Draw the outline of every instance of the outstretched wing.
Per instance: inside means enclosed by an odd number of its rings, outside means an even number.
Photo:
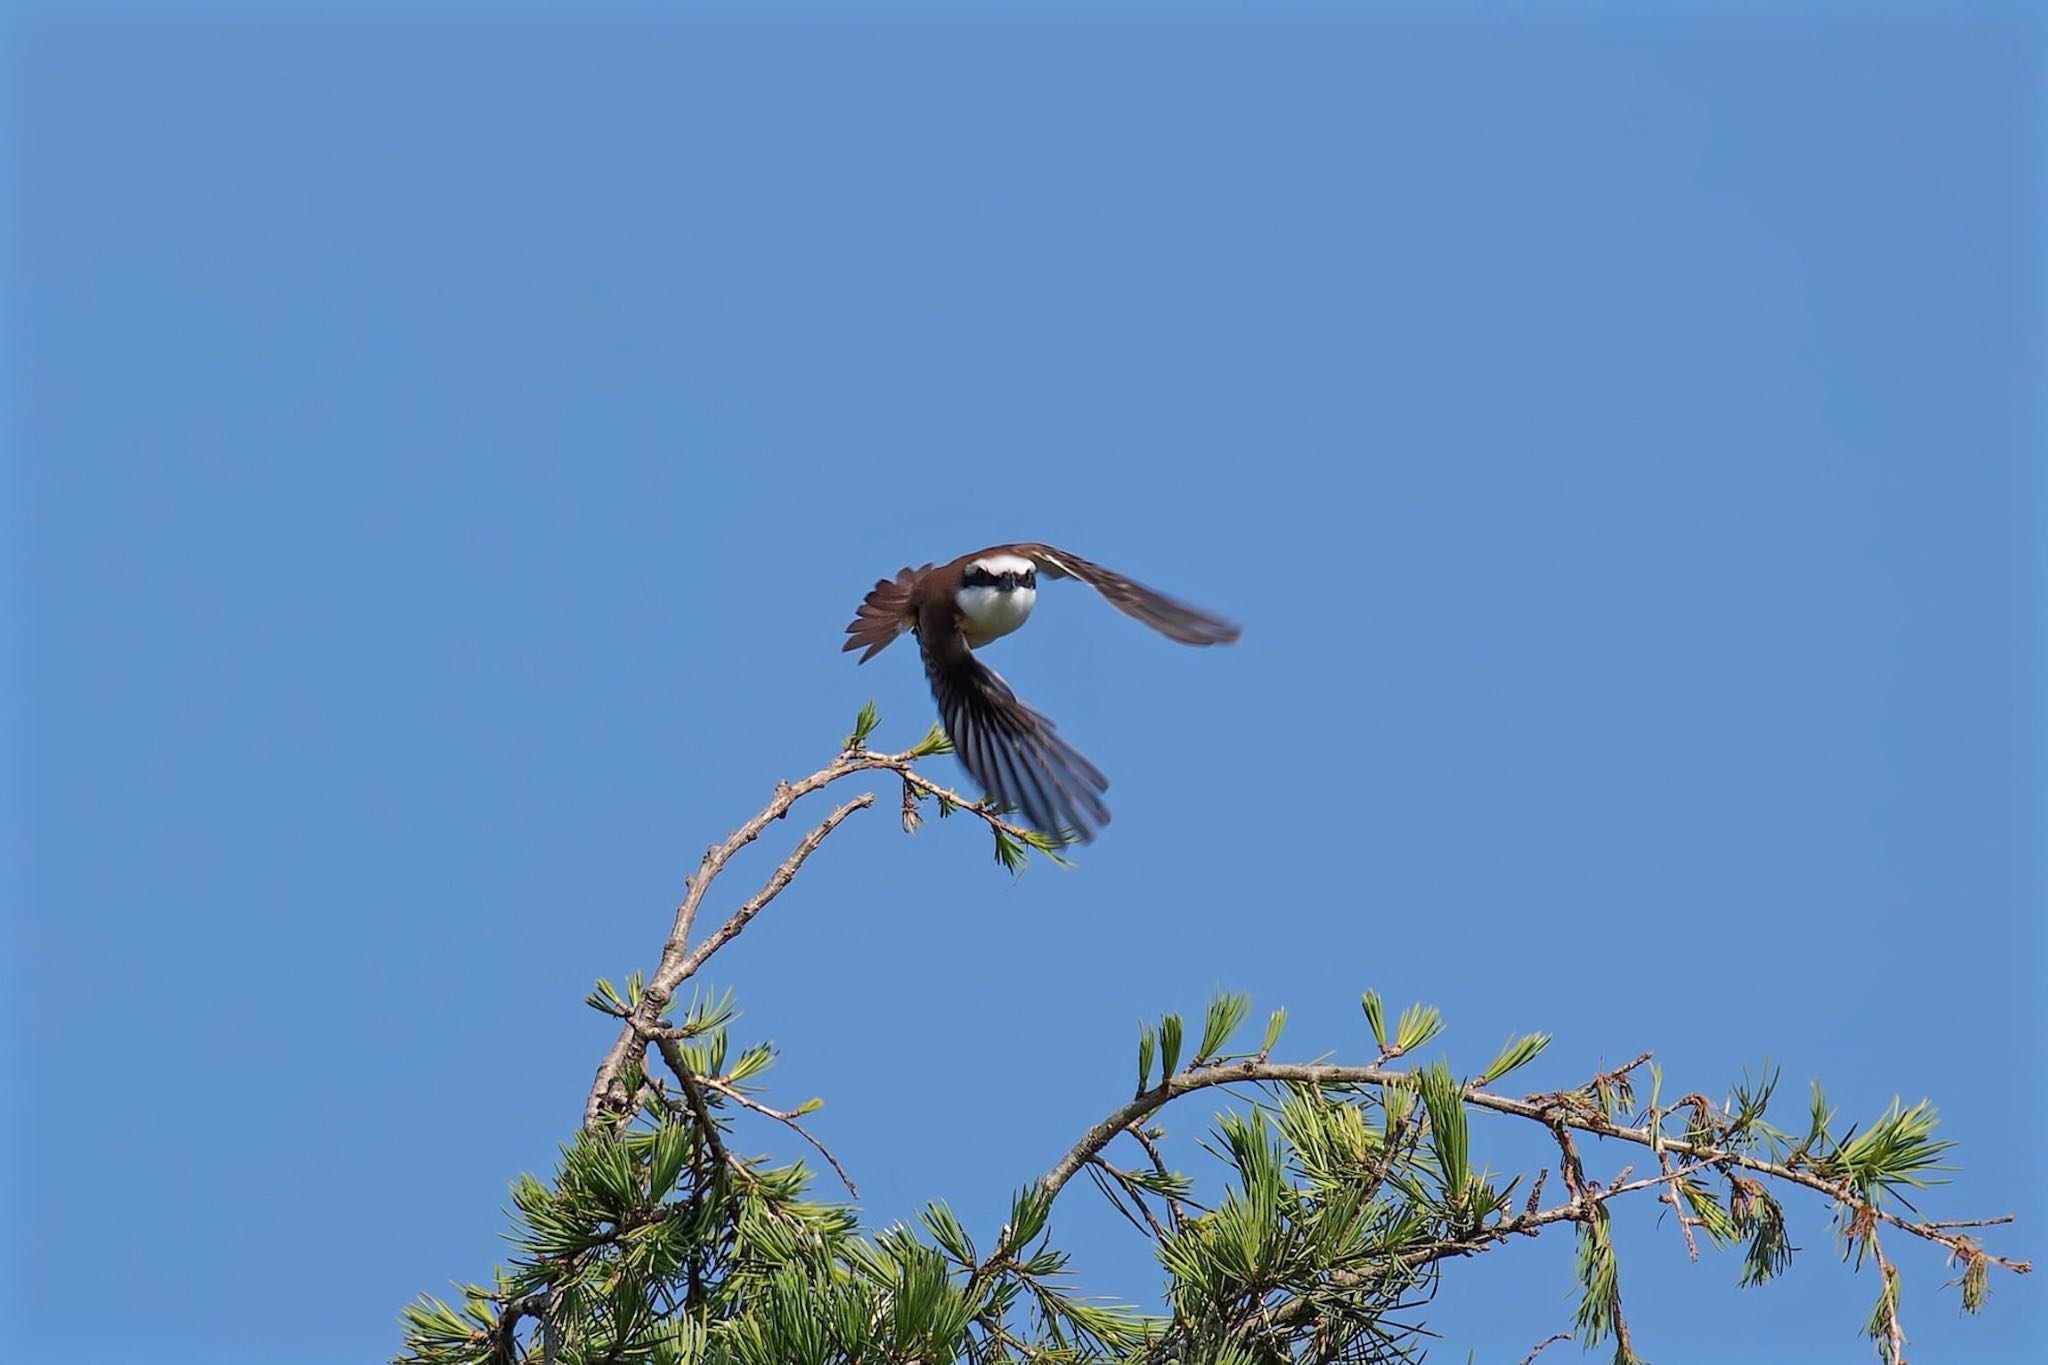
[[[915,623],[915,612],[912,603],[916,586],[934,566],[928,563],[920,569],[903,568],[893,580],[879,580],[863,601],[845,632],[851,637],[842,645],[842,652],[865,648],[858,663],[864,664]]]
[[[944,632],[920,630],[920,640],[928,678],[948,735],[963,766],[989,797],[1020,810],[1029,826],[1055,837],[1066,830],[1085,843],[1110,816],[1101,794],[1109,784],[1099,770],[1057,735],[1051,720],[1019,701],[1001,677],[976,659],[957,629]]]
[[[1178,601],[1069,552],[1036,542],[1007,547],[1033,560],[1044,574],[1054,577],[1073,577],[1089,584],[1119,610],[1178,642],[1202,646],[1233,643],[1242,635],[1238,625]]]

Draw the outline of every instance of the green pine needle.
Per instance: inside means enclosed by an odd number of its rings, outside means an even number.
[[[1014,874],[1021,874],[1028,861],[1026,846],[1006,833],[1001,827],[990,824],[994,842],[994,854],[996,861]]]
[[[1474,1083],[1481,1086],[1488,1085],[1530,1062],[1546,1048],[1551,1039],[1551,1034],[1533,1033],[1511,1039],[1504,1045],[1500,1052]]]
[[[1365,1015],[1376,1045],[1382,1053],[1387,1053],[1388,1049],[1382,1000],[1376,991],[1368,989],[1361,996],[1361,1007]]]
[[[1287,1010],[1283,1007],[1274,1009],[1269,1016],[1269,1021],[1262,1039],[1259,1055],[1262,1059],[1269,1055],[1277,1042],[1286,1023]]]
[[[1422,1099],[1429,1117],[1429,1140],[1442,1177],[1446,1206],[1462,1214],[1469,1176],[1468,1129],[1462,1086],[1441,1061],[1417,1073]]]
[[[1206,1010],[1202,1041],[1195,1060],[1197,1064],[1214,1060],[1231,1037],[1248,1016],[1251,1006],[1251,996],[1243,993],[1220,993],[1213,997]]]
[[[1443,1026],[1442,1015],[1436,1006],[1425,1005],[1418,1002],[1402,1012],[1397,1026],[1395,1041],[1397,1053],[1404,1054],[1421,1047],[1440,1033]]]
[[[1183,1022],[1178,1013],[1169,1013],[1162,1017],[1159,1028],[1162,1082],[1170,1081],[1178,1068],[1182,1044]]]
[[[865,749],[867,741],[879,724],[879,715],[875,700],[869,699],[858,712],[853,732],[845,739],[843,749],[848,752],[859,752]]]

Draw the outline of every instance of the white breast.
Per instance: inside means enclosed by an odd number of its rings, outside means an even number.
[[[1027,620],[1035,604],[1035,588],[1017,587],[1006,591],[996,586],[963,586],[957,591],[956,599],[963,615],[962,630],[969,644],[975,647],[1014,631]]]

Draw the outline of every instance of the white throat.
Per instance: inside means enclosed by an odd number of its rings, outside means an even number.
[[[955,597],[963,615],[962,630],[970,646],[976,647],[1014,631],[1026,622],[1035,604],[1036,588],[1018,586],[1011,589],[983,585],[960,587]]]

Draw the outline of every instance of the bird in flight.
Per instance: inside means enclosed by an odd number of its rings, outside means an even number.
[[[1110,817],[1102,798],[1108,779],[1058,734],[1050,720],[1018,699],[1001,677],[981,662],[972,651],[1023,626],[1035,606],[1038,577],[1080,579],[1120,610],[1178,642],[1203,646],[1236,642],[1241,632],[1236,625],[1165,596],[1077,555],[1036,542],[989,547],[938,566],[905,567],[892,579],[879,580],[858,609],[842,652],[863,648],[862,665],[907,630],[917,635],[927,674],[947,734],[964,767],[990,798],[1017,810],[1041,833],[1087,841]]]

